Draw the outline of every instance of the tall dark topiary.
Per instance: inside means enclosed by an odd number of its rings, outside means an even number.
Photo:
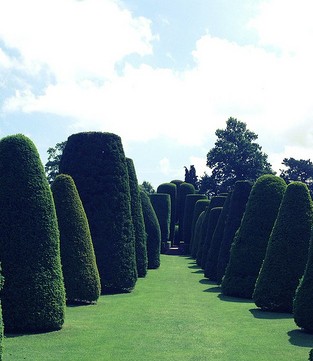
[[[231,198],[229,208],[229,214],[225,223],[225,227],[221,244],[218,257],[216,282],[220,284],[225,273],[226,268],[229,261],[230,249],[236,232],[240,226],[241,221],[245,210],[247,201],[252,187],[252,182],[248,181],[236,181],[234,189],[231,194]]]
[[[296,290],[293,304],[293,308],[294,320],[297,325],[306,332],[313,333],[313,304],[312,300],[313,288],[313,227],[312,229],[310,240],[309,252],[307,261],[303,277],[301,278],[298,286]]]
[[[226,295],[245,298],[252,298],[255,283],[263,260],[265,256],[266,249],[268,242],[286,187],[286,183],[282,178],[272,175],[265,175],[258,178],[251,191],[247,204],[245,213],[243,217],[239,231],[236,234],[231,250],[230,258],[222,284],[222,292]]]
[[[157,216],[159,222],[161,233],[161,253],[165,253],[168,249],[170,245],[169,244],[171,213],[171,199],[169,194],[163,193],[155,193],[149,195],[151,203]]]
[[[148,265],[148,269],[157,269],[160,265],[160,259],[161,237],[161,232],[160,227],[157,216],[151,203],[149,196],[144,192],[140,191],[144,220],[145,224],[145,228],[147,236],[147,245]]]
[[[280,207],[278,215],[270,237],[264,261],[257,279],[253,296],[256,305],[264,310],[279,312],[292,312],[294,295],[300,279],[303,275],[308,255],[309,242],[312,223],[312,201],[307,185],[301,182],[293,182],[288,185]]]
[[[56,177],[51,187],[54,199],[57,215],[60,234],[61,258],[66,294],[67,303],[93,303],[97,301],[100,295],[101,290],[100,279],[87,218],[75,184],[71,176],[62,174]]]
[[[160,184],[157,188],[157,193],[162,193],[169,194],[171,199],[171,211],[170,226],[170,230],[169,241],[173,244],[175,234],[176,214],[177,191],[177,189],[176,184],[172,183],[168,182],[170,183],[166,183]]]
[[[60,173],[70,174],[73,178],[81,198],[88,220],[97,261],[101,282],[101,293],[118,293],[129,292],[134,288],[137,278],[137,272],[135,254],[135,241],[131,210],[131,202],[129,180],[126,160],[120,136],[111,133],[91,132],[72,134],[68,139],[60,163]]]
[[[1,301],[0,303],[0,361],[4,360],[3,359],[3,348],[4,330],[2,314],[2,310]],[[2,289],[4,281],[3,277],[1,273],[1,265],[0,268],[0,293]]]
[[[207,196],[203,194],[189,194],[186,196],[185,205],[184,215],[183,226],[183,239],[186,253],[190,253],[190,245],[192,233],[192,229],[194,212],[195,206],[198,200],[207,200]]]
[[[142,209],[141,200],[138,182],[135,167],[132,159],[126,158],[128,170],[130,190],[131,196],[131,211],[134,228],[135,236],[135,247],[136,259],[137,273],[139,278],[145,277],[147,273],[147,266],[148,262],[147,255],[147,246],[146,244],[147,240]]]
[[[191,257],[195,259],[196,259],[198,250],[199,244],[201,238],[203,221],[204,221],[206,210],[203,210],[197,219],[194,231],[192,247],[191,253]]]
[[[2,302],[3,318],[6,332],[41,332],[61,329],[64,321],[65,303],[65,294],[61,264],[58,224],[52,195],[37,149],[31,140],[22,134],[5,137],[0,142],[0,259],[5,281],[2,293]]]
[[[177,195],[177,199],[178,209],[177,208],[178,215],[178,226],[179,224],[178,235],[179,240],[180,242],[183,238],[183,225],[184,215],[186,196],[189,194],[195,194],[195,189],[193,185],[189,183],[185,182],[183,182],[178,186]]]
[[[210,246],[205,263],[204,268],[204,275],[212,281],[217,281],[217,265],[220,247],[223,237],[226,221],[228,217],[230,202],[231,197],[231,193],[229,193],[226,199],[215,229],[212,237]]]

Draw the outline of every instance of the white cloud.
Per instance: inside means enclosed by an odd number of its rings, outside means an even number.
[[[170,171],[170,161],[169,159],[165,157],[166,158],[162,158],[159,162],[159,164],[160,172],[165,175],[169,175]]]

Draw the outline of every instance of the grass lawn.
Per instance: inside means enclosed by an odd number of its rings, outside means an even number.
[[[129,294],[102,296],[97,305],[90,306],[68,307],[66,313],[66,319],[64,327],[61,331],[34,335],[7,335],[4,341],[4,361],[43,361],[56,360],[85,361],[89,360],[98,361],[209,361],[306,361],[310,350],[313,346],[313,336],[298,330],[290,314],[268,313],[257,310],[255,304],[250,301],[221,296],[219,287],[206,280],[193,260],[187,257],[161,255],[161,267],[157,270],[149,270],[147,278],[138,280],[135,290]]]

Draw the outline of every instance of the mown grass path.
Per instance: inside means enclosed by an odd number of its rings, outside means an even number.
[[[158,270],[150,270],[146,278],[138,280],[135,290],[130,294],[102,296],[96,306],[67,307],[65,325],[61,331],[35,335],[7,336],[5,340],[4,361],[12,360],[17,361],[25,360],[38,361],[62,360],[77,361],[188,361],[307,361],[309,351],[313,346],[313,337],[298,330],[291,315],[258,311],[252,301],[222,297],[219,288],[205,279],[193,260],[187,257],[162,255],[161,266]]]

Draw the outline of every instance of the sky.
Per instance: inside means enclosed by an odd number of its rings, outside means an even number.
[[[139,183],[147,180],[156,188],[159,184],[176,179],[184,179],[184,167],[195,165],[198,177],[210,171],[206,164],[207,152],[214,147],[217,129],[225,129],[227,118],[233,117],[247,124],[248,129],[258,134],[257,142],[278,174],[284,157],[313,160],[313,40],[313,0],[63,0],[0,0],[0,137],[20,133],[25,134],[35,143],[43,163],[47,162],[47,149],[65,140],[72,134],[84,131],[101,131],[115,133],[121,137],[126,156],[133,159]]]

